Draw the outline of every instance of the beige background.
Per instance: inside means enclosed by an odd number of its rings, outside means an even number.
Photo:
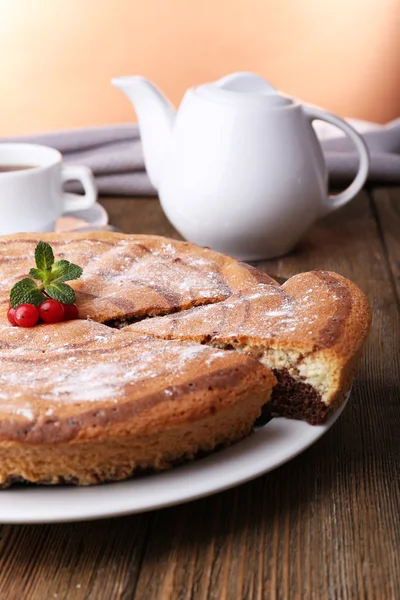
[[[216,78],[235,70],[252,70],[269,78],[273,84],[290,93],[323,106],[344,116],[354,116],[383,122],[400,115],[400,0],[0,0],[0,86],[1,90],[0,135],[24,133],[60,128],[135,120],[135,116],[126,99],[109,84],[110,77],[127,74],[141,74],[151,78],[177,103],[188,86]]]

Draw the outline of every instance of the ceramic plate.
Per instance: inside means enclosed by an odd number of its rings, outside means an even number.
[[[73,487],[21,487],[0,491],[0,523],[46,523],[84,520],[118,516],[152,510],[197,499],[235,486],[257,477],[278,467],[296,456],[318,440],[333,424],[338,418],[348,400],[349,393],[345,403],[323,426],[311,426],[303,422],[278,418],[273,419],[263,427],[256,430],[254,434],[240,443],[204,458],[166,472],[123,482],[83,488]]]

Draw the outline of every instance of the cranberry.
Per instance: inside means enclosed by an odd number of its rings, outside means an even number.
[[[39,315],[41,320],[45,323],[57,323],[63,321],[64,317],[64,308],[63,304],[56,300],[48,299],[39,306]]]
[[[14,317],[16,325],[20,327],[33,327],[38,322],[39,316],[39,312],[37,308],[31,304],[22,304],[15,309]]]
[[[64,310],[64,321],[78,319],[79,317],[79,310],[76,304],[69,305],[67,304],[63,304]]]
[[[10,306],[8,310],[7,317],[11,325],[16,326],[15,315],[16,309],[15,309]]]

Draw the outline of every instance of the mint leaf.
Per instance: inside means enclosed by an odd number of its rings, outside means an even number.
[[[66,260],[60,260],[53,264],[51,268],[50,277],[50,281],[59,283],[67,281],[74,280],[80,278],[83,272],[82,268]]]
[[[51,268],[54,262],[54,256],[53,251],[51,247],[48,243],[40,241],[37,245],[35,251],[35,257],[36,267],[41,271],[45,271]]]
[[[58,279],[58,277],[61,277],[65,269],[67,269],[70,263],[67,260],[63,259],[56,262],[51,266],[51,270],[50,272],[51,278]]]
[[[75,293],[73,289],[68,285],[64,283],[60,282],[53,282],[48,285],[46,285],[45,290],[49,297],[65,304],[72,305],[75,301]]]
[[[30,278],[25,278],[15,284],[10,293],[10,302],[12,307],[16,308],[22,304],[26,303],[38,306],[49,297],[65,304],[72,305],[76,300],[75,292],[71,287],[63,282],[78,279],[82,274],[82,268],[75,264],[63,259],[55,262],[52,247],[47,243],[40,240],[35,249],[35,254],[36,268],[32,268],[29,272]]]
[[[38,269],[34,268],[31,268],[29,272],[30,277],[31,277],[34,279],[44,281],[46,277],[46,274],[42,271]]]
[[[25,278],[15,284],[11,291],[10,296],[10,301],[13,308],[16,308],[22,304],[27,303],[32,304],[38,307],[46,299],[44,295],[41,290],[36,283],[36,282],[29,278]]]

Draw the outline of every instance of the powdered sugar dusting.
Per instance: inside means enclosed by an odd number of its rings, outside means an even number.
[[[153,391],[162,391],[173,381],[175,386],[197,373],[200,367],[209,366],[217,359],[223,362],[226,354],[214,349],[197,344],[153,339],[134,336],[114,331],[111,336],[91,335],[90,343],[81,354],[72,346],[55,348],[38,358],[34,351],[26,351],[24,368],[18,368],[13,358],[3,351],[0,375],[0,412],[22,416],[29,420],[33,419],[33,407],[35,401],[47,403],[45,415],[52,415],[55,406],[70,406],[85,403],[111,402],[116,403],[126,395],[128,387],[135,395],[136,386],[155,382]],[[89,327],[87,333],[90,337],[90,323],[82,321],[81,325]]]
[[[56,258],[65,258],[84,267],[84,276],[73,284],[84,307],[84,313],[95,319],[99,308],[112,319],[114,314],[145,315],[151,311],[177,309],[204,301],[217,303],[164,317],[148,319],[131,327],[123,335],[92,321],[64,323],[60,326],[41,326],[28,330],[13,328],[5,321],[0,322],[0,413],[33,421],[36,417],[38,406],[44,416],[58,415],[58,409],[82,410],[82,404],[117,403],[129,393],[139,393],[141,387],[157,382],[154,389],[173,396],[171,381],[175,386],[201,369],[212,368],[228,356],[227,352],[196,344],[137,338],[136,331],[162,336],[231,340],[236,344],[240,338],[261,339],[263,344],[282,339],[286,342],[298,339],[312,343],[342,300],[340,291],[329,289],[312,274],[303,274],[294,294],[290,294],[290,283],[282,288],[266,284],[254,284],[244,292],[232,295],[221,265],[212,253],[193,247],[188,252],[185,245],[155,238],[132,239],[115,237],[113,241],[97,239],[71,239],[55,245]],[[7,244],[0,244],[0,304],[6,305],[11,285],[30,270],[35,242],[15,241],[13,255],[9,261]],[[233,262],[237,271],[229,280],[239,284],[245,273]]]
[[[9,402],[9,397],[4,394],[0,394],[0,399],[1,411],[5,413],[12,414],[17,416],[21,416],[25,419],[29,421],[34,421],[34,409],[31,403],[17,404],[15,401],[19,399],[17,394],[13,402]]]
[[[254,285],[247,293],[239,293],[222,302],[204,307],[197,307],[185,312],[156,319],[147,320],[132,326],[133,330],[150,333],[161,336],[169,335],[175,338],[191,338],[230,343],[268,343],[279,344],[281,339],[285,344],[290,342],[306,344],[312,349],[329,321],[335,313],[341,302],[340,294],[335,293],[312,273],[305,273],[288,281],[294,286],[293,293],[290,286],[277,287],[273,285],[265,284]]]
[[[63,243],[57,242],[54,246],[56,259],[65,258],[83,267],[83,276],[78,280],[71,283],[77,292],[83,293],[79,300],[85,314],[97,320],[99,311],[107,310],[110,319],[119,314],[118,303],[121,299],[123,309],[133,313],[137,310],[140,314],[147,309],[162,309],[195,303],[219,300],[226,298],[230,295],[230,289],[225,277],[221,275],[221,266],[213,253],[194,247],[188,250],[187,245],[153,237],[136,239],[130,237],[122,238],[118,236],[111,239],[91,239],[89,235],[86,239],[64,239]],[[34,250],[36,241],[20,240],[13,242],[12,260],[8,260],[9,248],[6,244],[0,244],[0,305],[6,305],[10,289],[15,282],[25,276],[33,265]]]

